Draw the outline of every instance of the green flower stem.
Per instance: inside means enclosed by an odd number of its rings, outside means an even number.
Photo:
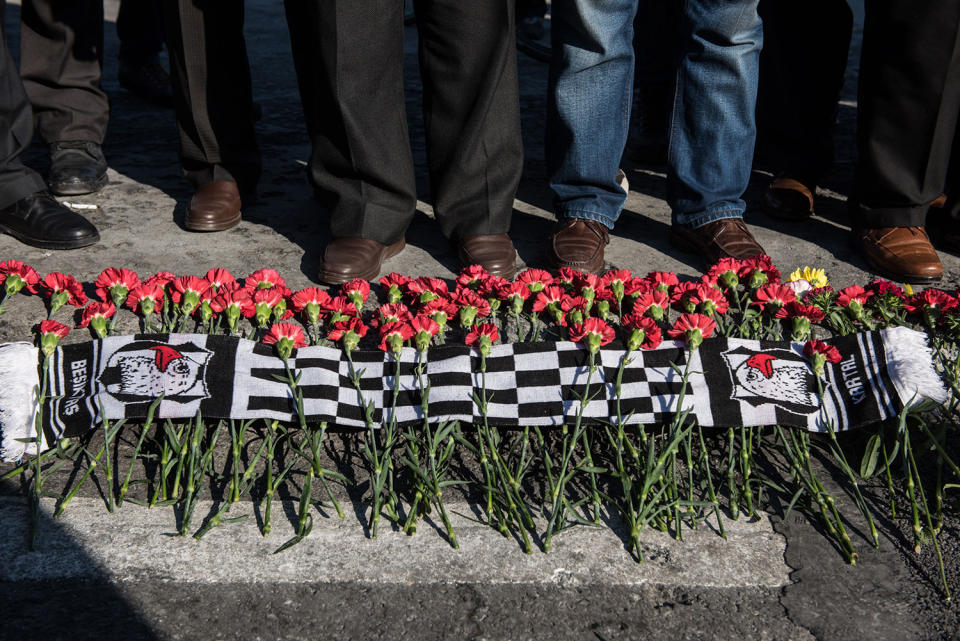
[[[218,511],[193,537],[198,540],[215,527],[221,524],[243,521],[249,516],[245,515],[234,518],[225,518],[225,515],[233,504],[233,501],[225,501]],[[255,469],[258,462],[267,446],[267,441],[264,439],[243,474],[239,482],[238,500],[249,492],[254,482]],[[240,435],[244,433],[248,424],[246,424],[241,427]]]
[[[85,447],[81,451],[86,454],[89,462],[87,469],[77,483],[56,507],[53,518],[58,518],[65,510],[77,493],[93,473],[98,466],[105,453],[105,446],[103,446],[96,455],[92,455]],[[117,434],[124,424],[124,420],[120,420],[117,424],[113,425],[109,434],[112,439]]]
[[[732,520],[738,520],[739,516],[739,496],[738,487],[736,482],[735,463],[735,453],[736,445],[734,428],[730,427],[727,431],[728,459],[727,470],[727,479],[729,498],[729,507]]]
[[[117,497],[117,506],[122,505],[125,496],[128,490],[133,471],[134,465],[138,457],[145,439],[152,424],[154,415],[163,397],[158,398],[149,406],[145,420],[141,428],[141,431],[124,480]]]
[[[583,396],[580,401],[572,435],[572,439],[568,437],[566,425],[564,425],[564,438],[562,455],[556,480],[552,486],[549,498],[551,505],[548,526],[543,541],[544,550],[549,551],[553,536],[559,529],[566,512],[564,508],[566,504],[565,492],[567,483],[576,471],[568,471],[576,445],[581,439],[585,425],[582,420],[585,409],[590,400],[590,387],[593,373],[596,369],[595,358],[595,352],[589,351],[589,368]]]
[[[267,444],[266,453],[266,468],[265,472],[266,480],[266,484],[265,495],[261,502],[261,507],[263,510],[263,520],[262,533],[264,537],[268,537],[272,529],[271,520],[271,513],[272,501],[276,486],[275,483],[273,465],[275,457],[275,450],[277,441],[276,437],[276,433],[279,422],[278,420],[272,420],[267,425],[266,435],[265,439]]]
[[[911,468],[917,484],[917,488],[924,514],[928,530],[933,543],[938,560],[939,569],[946,600],[950,601],[952,597],[947,581],[941,548],[940,548],[937,534],[934,530],[933,523],[929,507],[917,464],[915,458],[909,435],[905,431],[905,456],[909,457]]]
[[[708,495],[710,500],[713,505],[713,511],[717,520],[719,532],[721,537],[726,540],[726,536],[718,500],[713,483],[708,453],[703,433],[702,426],[698,424],[698,435],[700,446],[700,462],[702,467],[705,471],[707,483]]]
[[[849,464],[836,437],[832,419],[825,414],[824,403],[824,392],[822,379],[817,377],[818,396],[821,409],[821,423],[826,426],[831,442],[831,451],[834,457],[847,476],[853,487],[855,500],[859,510],[868,523],[875,548],[879,549],[879,535],[873,518],[868,506],[861,493],[857,475]]]

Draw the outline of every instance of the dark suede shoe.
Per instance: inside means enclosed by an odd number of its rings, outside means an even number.
[[[189,203],[184,225],[188,229],[194,231],[220,231],[235,227],[241,220],[241,199],[237,183],[230,181],[214,181],[200,188],[194,195]]]
[[[481,265],[490,275],[511,279],[516,273],[516,251],[508,235],[504,234],[494,234],[466,236],[460,241],[458,255],[461,268],[473,265]]]
[[[31,246],[48,249],[73,249],[92,245],[100,239],[97,229],[83,217],[56,201],[49,192],[44,191],[32,194],[0,210],[0,230]]]
[[[671,227],[670,240],[674,246],[698,254],[703,258],[705,265],[710,266],[722,258],[744,259],[766,253],[755,239],[742,218],[729,218],[712,222],[697,228],[692,228],[675,224]]]
[[[383,261],[398,254],[405,246],[404,238],[391,245],[385,245],[374,240],[352,237],[333,239],[325,249],[318,278],[321,282],[329,284],[342,284],[359,277],[369,281],[374,279],[379,275]]]
[[[98,143],[87,141],[62,141],[53,143],[49,146],[50,166],[47,182],[51,193],[62,196],[83,195],[99,191],[107,182],[107,163]]]
[[[173,105],[173,96],[171,80],[165,68],[158,61],[121,61],[119,65],[118,79],[121,86],[128,91],[140,98],[162,106],[169,107]]]
[[[609,229],[602,223],[593,220],[578,218],[568,218],[561,221],[551,239],[549,258],[551,265],[556,268],[567,267],[587,273],[599,273],[604,267],[604,248],[609,242]]]
[[[851,234],[852,242],[865,258],[872,268],[882,275],[897,281],[911,283],[924,283],[941,280],[943,272],[943,266],[936,251],[932,245],[924,227],[889,227],[885,228],[854,229]]]

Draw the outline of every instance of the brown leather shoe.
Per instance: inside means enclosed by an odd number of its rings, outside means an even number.
[[[729,218],[712,222],[695,229],[675,224],[671,227],[670,240],[674,246],[701,255],[706,265],[713,265],[721,258],[729,257],[739,259],[743,259],[767,253],[755,239],[742,218]]]
[[[203,186],[194,195],[189,204],[184,225],[188,229],[194,231],[220,231],[235,227],[241,220],[241,199],[237,183],[230,181],[214,181]]]
[[[609,242],[609,229],[602,223],[593,220],[578,218],[567,218],[559,222],[557,231],[552,235],[549,256],[550,263],[556,268],[566,267],[586,273],[599,273],[604,267],[604,248]]]
[[[897,281],[912,283],[921,283],[940,280],[943,273],[943,267],[938,255],[932,245],[924,227],[894,227],[863,229],[853,229],[851,239],[873,269],[883,275]]]
[[[772,217],[777,219],[791,221],[800,221],[808,218],[814,214],[814,198],[815,186],[808,186],[799,180],[786,176],[778,176],[769,184],[762,197],[761,204],[763,211]]]
[[[466,236],[460,240],[458,254],[461,267],[466,267],[472,265],[480,265],[491,275],[509,279],[513,278],[516,271],[516,252],[512,242],[507,234],[491,234]]]
[[[379,275],[383,261],[398,254],[405,246],[405,238],[388,246],[373,240],[356,237],[345,237],[332,240],[325,249],[318,279],[322,282],[330,284],[342,284],[359,277],[369,281],[374,279]]]

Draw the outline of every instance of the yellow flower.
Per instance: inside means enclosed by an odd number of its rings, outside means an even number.
[[[813,288],[820,288],[828,285],[827,277],[824,269],[820,268],[812,268],[808,266],[804,266],[793,271],[788,278],[788,282],[791,281],[805,280],[809,282]]]

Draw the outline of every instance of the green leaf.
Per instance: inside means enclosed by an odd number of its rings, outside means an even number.
[[[860,476],[865,479],[870,478],[877,472],[877,466],[881,443],[881,434],[878,431],[870,436],[867,442],[866,448],[861,462],[860,471]]]

